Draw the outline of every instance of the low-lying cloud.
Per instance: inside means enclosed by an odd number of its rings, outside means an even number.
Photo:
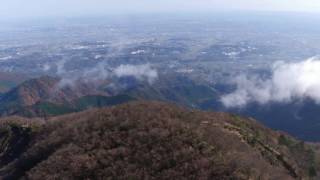
[[[68,71],[65,67],[66,62],[65,60],[61,60],[56,63],[56,69],[57,67],[56,73],[61,79],[58,86],[63,87],[68,86],[72,86],[76,85],[77,82],[91,83],[95,83],[106,79],[110,76],[110,72],[105,68],[105,64],[103,63],[99,63],[97,64],[93,67],[81,70]]]
[[[272,102],[287,103],[299,99],[309,98],[320,104],[320,58],[311,58],[304,61],[292,63],[278,62],[274,64],[271,70],[272,74],[269,78],[263,78],[259,76],[253,76],[243,75],[236,78],[233,82],[237,87],[235,91],[229,94],[225,95],[221,98],[222,103],[227,107],[242,107],[250,103],[266,104]]]
[[[158,78],[158,72],[154,69],[152,68],[150,64],[146,64],[142,65],[121,65],[118,67],[113,71],[116,76],[119,77],[124,77],[129,76],[134,77],[139,80],[146,81],[151,84],[152,83]]]
[[[103,62],[99,63],[92,67],[86,69],[78,70],[66,70],[65,66],[66,62],[65,60],[61,60],[55,64],[56,70],[56,75],[60,77],[61,79],[59,83],[59,87],[71,86],[76,86],[79,82],[86,83],[94,84],[98,84],[104,81],[104,80],[108,80],[112,81],[113,79],[125,77],[132,77],[140,81],[145,81],[151,84],[158,78],[158,71],[149,64],[138,65],[124,64],[118,66],[114,68],[111,67],[107,64]]]

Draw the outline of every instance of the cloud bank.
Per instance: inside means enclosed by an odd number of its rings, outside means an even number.
[[[273,65],[271,77],[266,79],[258,76],[251,76],[243,75],[236,78],[233,82],[237,87],[235,91],[229,94],[222,96],[221,101],[225,106],[230,108],[235,107],[242,107],[250,103],[266,104],[272,102],[286,103],[298,99],[309,98],[320,104],[320,59],[315,57],[301,62],[292,63],[278,62]]]

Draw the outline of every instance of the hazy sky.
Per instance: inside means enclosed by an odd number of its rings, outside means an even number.
[[[226,11],[230,10],[238,10],[279,11],[293,11],[316,12],[320,12],[320,0],[0,0],[0,18],[25,17],[63,16],[94,15],[94,14],[123,13],[132,13],[137,12],[141,13],[146,12],[180,12],[201,11],[199,12],[208,11],[215,11],[222,10]]]

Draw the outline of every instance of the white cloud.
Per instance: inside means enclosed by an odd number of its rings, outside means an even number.
[[[65,66],[66,60],[61,60],[56,62],[57,71],[56,73],[61,79],[58,86],[63,87],[68,86],[72,86],[76,85],[77,82],[91,83],[96,83],[100,81],[106,80],[109,77],[110,73],[106,68],[106,66],[104,62],[99,63],[93,67],[89,68],[79,71],[69,71],[65,69]]]
[[[140,81],[146,81],[151,84],[158,78],[158,74],[157,70],[153,68],[150,64],[136,65],[124,64],[126,65],[121,65],[113,69],[109,67],[109,69],[107,64],[103,62],[99,63],[93,67],[81,70],[71,70],[69,71],[65,69],[66,60],[60,60],[55,64],[56,68],[56,73],[61,79],[59,83],[59,87],[72,86],[76,85],[80,82],[94,84],[98,84],[103,81],[108,79],[112,81],[112,78],[128,77],[133,77]]]
[[[52,67],[48,64],[44,64],[42,67],[42,70],[45,71],[49,71],[51,68]]]
[[[290,102],[296,99],[300,99],[309,98],[320,104],[320,59],[316,58],[311,58],[304,61],[295,63],[291,63],[279,62],[275,63],[272,68],[272,74],[270,78],[266,79],[260,77],[254,76],[249,77],[244,75],[236,78],[233,83],[236,83],[237,88],[233,93],[225,95],[221,99],[222,103],[227,107],[241,107],[247,105],[248,103],[255,102],[261,104],[266,104],[270,102]]]
[[[114,74],[118,77],[122,77],[131,76],[136,78],[139,80],[147,80],[150,84],[154,82],[154,81],[158,76],[158,72],[154,69],[152,68],[150,64],[146,64],[142,65],[121,65],[114,70]]]

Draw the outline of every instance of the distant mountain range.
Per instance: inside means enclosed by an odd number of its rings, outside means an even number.
[[[28,80],[24,82],[7,92],[0,95],[0,116],[20,115],[26,117],[48,117],[82,111],[90,108],[110,106],[132,101],[135,100],[153,100],[173,103],[190,108],[206,110],[215,110],[240,114],[256,118],[269,127],[287,132],[301,139],[311,141],[319,141],[320,137],[319,128],[320,106],[310,100],[299,101],[290,103],[276,103],[264,105],[254,104],[238,109],[227,109],[221,104],[220,99],[221,94],[229,87],[222,87],[212,88],[204,83],[193,80],[185,76],[176,74],[168,74],[160,78],[152,84],[140,81],[130,77],[116,78],[112,81],[94,82],[82,81],[77,81],[70,85],[61,85],[61,79],[56,77],[44,76],[39,78]]]
[[[47,76],[46,76],[26,81],[8,92],[3,94],[0,99],[0,116],[19,115],[29,117],[44,117],[65,114],[65,113],[76,112],[92,107],[101,107],[109,105],[115,105],[121,103],[127,102],[135,98],[124,95],[108,96],[106,92],[99,91],[88,83],[80,83],[74,86],[70,86],[60,87],[59,83],[61,79]]]
[[[215,90],[206,85],[197,84],[193,81],[183,76],[176,76],[168,77],[158,80],[156,84],[142,83],[129,77],[125,78],[120,78],[111,83],[91,84],[87,82],[76,82],[71,86],[60,86],[60,78],[46,76],[29,80],[24,82],[6,93],[2,94],[0,98],[0,116],[19,115],[27,117],[45,117],[59,115],[72,112],[76,112],[84,110],[88,108],[114,105],[138,99],[151,100],[156,100],[170,102],[190,107],[198,108],[201,103],[209,99],[215,99],[217,95]]]
[[[1,179],[104,179],[243,179],[319,179],[319,145],[309,144],[297,140],[285,134],[264,127],[255,120],[225,113],[207,112],[186,109],[173,105],[154,102],[132,102],[111,108],[93,109],[77,113],[49,118],[45,121],[39,118],[29,119],[14,117],[5,118],[0,121],[0,175]]]

